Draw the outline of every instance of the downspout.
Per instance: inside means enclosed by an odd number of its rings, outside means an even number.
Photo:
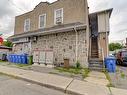
[[[107,23],[106,14],[106,10],[105,12],[105,24],[106,36],[106,43],[107,47],[106,54],[106,58],[108,55],[108,35],[106,27],[107,29]]]
[[[76,53],[75,51],[76,59],[76,63],[78,60],[78,33],[76,27],[73,28],[76,34]]]

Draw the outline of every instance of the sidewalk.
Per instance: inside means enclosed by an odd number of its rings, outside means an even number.
[[[110,91],[108,90],[110,89],[103,85],[96,84],[89,82],[82,81],[70,78],[68,78],[60,76],[50,74],[46,74],[32,71],[19,69],[17,68],[8,67],[4,66],[0,66],[0,72],[6,74],[17,77],[18,78],[26,80],[31,82],[36,83],[40,85],[48,87],[59,90],[64,91],[64,92],[73,94],[78,95],[111,95]],[[122,90],[111,88],[112,91],[113,89],[113,95],[127,95],[127,91],[126,90]],[[118,91],[119,91],[121,92],[118,93],[114,93]],[[120,94],[123,93],[125,94]]]
[[[90,72],[89,77],[88,76],[85,80],[88,82],[96,84],[101,85],[107,86],[109,83],[109,82],[106,77],[104,73],[95,71],[91,71],[93,72]]]

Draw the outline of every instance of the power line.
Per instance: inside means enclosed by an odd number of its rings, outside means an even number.
[[[9,3],[10,1],[10,5],[11,4],[21,11],[25,12],[27,11],[19,7],[13,2],[11,0],[7,0]]]

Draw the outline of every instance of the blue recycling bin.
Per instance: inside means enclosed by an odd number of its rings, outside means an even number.
[[[106,58],[105,59],[105,65],[108,71],[108,72],[115,73],[116,71],[116,58],[114,57],[108,57]]]
[[[13,53],[12,58],[12,63],[15,63],[15,57]]]
[[[18,55],[15,55],[15,63],[19,64],[17,63],[19,63],[18,60]]]
[[[9,55],[10,61],[8,62],[12,62],[12,55],[11,54]]]
[[[21,64],[22,63],[22,59],[21,55],[18,55],[18,63]]]
[[[14,63],[16,63],[16,58],[17,58],[15,53],[14,56]]]
[[[27,56],[25,55],[21,55],[21,63],[23,64],[27,64]]]

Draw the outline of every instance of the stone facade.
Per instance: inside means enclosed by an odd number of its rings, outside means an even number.
[[[64,58],[66,58],[70,60],[70,64],[73,65],[74,65],[75,62],[76,64],[76,35],[75,31],[69,31],[71,32],[66,32],[55,34],[47,35],[38,37],[38,38],[37,42],[32,42],[31,45],[32,51],[37,50],[45,51],[50,50],[54,51],[53,52],[54,63],[62,63],[64,62]],[[88,59],[87,50],[88,50],[87,46],[86,37],[86,30],[80,30],[82,31],[78,31],[78,60],[81,64],[83,66],[88,66],[88,61],[87,63]],[[15,53],[21,52],[25,52],[22,46],[24,45],[22,44],[17,44],[15,47]],[[28,46],[29,43],[24,43]]]
[[[40,37],[39,37],[37,42],[33,42],[32,45],[32,51],[36,50],[38,48],[40,50],[53,50],[54,58],[54,63],[62,63],[64,62],[64,58],[68,58],[70,60],[70,64],[73,65],[74,65],[74,64],[76,61],[76,54],[75,56],[76,50],[76,35],[75,31],[71,31],[69,32],[62,33],[56,34],[48,35]],[[84,66],[84,65],[88,65],[86,64],[87,62],[87,49],[85,41],[86,43],[86,32],[85,30],[83,31],[79,31],[78,34],[78,59],[80,63]]]

